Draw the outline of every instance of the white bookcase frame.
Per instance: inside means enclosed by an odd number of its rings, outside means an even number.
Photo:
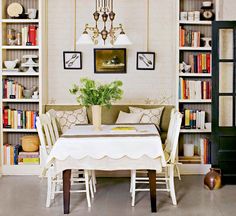
[[[177,0],[176,3],[176,27],[177,25],[176,32],[176,74],[176,106],[178,110],[182,104],[202,104],[200,105],[207,104],[211,104],[211,100],[187,100],[179,99],[179,80],[181,77],[186,78],[192,78],[201,80],[206,78],[211,79],[212,74],[197,74],[179,73],[180,52],[185,52],[204,51],[211,52],[211,48],[200,47],[194,48],[196,47],[179,47],[179,26],[202,26],[204,27],[211,26],[212,22],[210,21],[180,21],[180,6],[183,1],[192,3],[197,2],[202,2],[205,0]],[[191,174],[206,174],[211,166],[210,164],[182,164],[180,167],[180,172],[187,175]],[[206,134],[210,135],[212,130],[195,130],[191,129],[189,130],[185,129],[181,129],[181,133],[180,136],[188,135],[195,136],[201,134]],[[216,16],[216,20],[218,20],[220,16],[220,0],[213,0],[214,6],[214,11]],[[200,10],[200,8],[196,8],[196,10]]]
[[[40,175],[41,169],[42,169],[41,165],[3,165],[3,145],[7,138],[10,132],[11,135],[18,134],[18,135],[25,134],[37,134],[37,129],[31,129],[30,130],[24,129],[7,129],[3,128],[3,106],[6,102],[7,104],[13,103],[18,105],[19,103],[25,105],[30,106],[33,104],[38,107],[39,114],[41,114],[43,110],[43,105],[45,101],[45,94],[46,82],[43,82],[43,78],[46,77],[47,69],[47,63],[46,58],[47,54],[46,47],[47,43],[45,39],[46,33],[46,21],[45,19],[47,10],[46,9],[46,0],[37,0],[38,15],[38,19],[11,19],[7,18],[6,13],[6,9],[7,5],[12,1],[9,0],[2,0],[0,6],[0,42],[1,46],[0,51],[0,112],[0,175]],[[4,99],[2,97],[2,81],[3,77],[18,77],[26,79],[30,77],[37,79],[39,94],[39,100],[27,99],[14,99],[16,100]],[[4,72],[2,71],[3,65],[3,61],[6,60],[3,54],[9,50],[12,52],[25,52],[29,50],[36,50],[39,57],[39,72],[35,74],[14,72],[10,73]],[[23,25],[21,24],[27,25],[34,24],[38,25],[38,46],[7,46],[3,41],[3,35],[6,35],[6,26],[9,25]],[[22,0],[17,1],[28,8],[32,6],[32,0]]]

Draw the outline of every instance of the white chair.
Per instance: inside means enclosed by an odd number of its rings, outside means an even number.
[[[165,150],[164,149],[167,165],[164,169],[164,177],[160,176],[160,177],[157,176],[156,180],[157,185],[162,185],[166,187],[164,188],[158,188],[155,190],[160,191],[164,191],[169,192],[172,200],[173,205],[177,205],[174,183],[174,169],[176,165],[176,158],[179,135],[181,126],[182,118],[182,114],[178,112],[173,111],[171,115],[171,125],[170,123],[171,130],[168,135],[168,138],[167,138]],[[146,177],[138,177],[137,174],[136,170],[132,170],[131,173],[131,186],[132,206],[136,205],[135,204],[135,198],[136,192],[141,191],[149,191],[149,189],[147,188],[136,188],[137,184],[149,184],[148,178]],[[145,172],[141,172],[142,174],[147,173],[146,170]]]
[[[59,138],[59,124],[57,123],[56,116],[56,111],[52,109],[50,109],[46,114],[48,115],[51,120],[54,133],[56,140]],[[96,175],[94,170],[91,171],[92,180],[93,188],[93,192],[96,193]],[[82,170],[81,172],[83,172]]]
[[[40,140],[41,146],[41,150],[43,155],[48,156],[51,150],[54,143],[52,142],[55,140],[55,136],[52,129],[52,125],[48,115],[44,114],[43,114],[39,116],[41,117],[37,117],[36,124],[38,133]],[[64,193],[61,189],[63,181],[62,180],[62,174],[56,174],[55,171],[54,166],[52,166],[48,169],[47,176],[47,194],[46,207],[50,207],[51,201],[51,200],[55,198],[55,194]],[[71,183],[73,185],[85,185],[85,189],[79,190],[71,190],[72,193],[86,193],[88,207],[91,207],[90,195],[90,191],[93,198],[93,194],[92,181],[87,170],[86,170],[81,174],[84,174],[84,177],[78,177],[78,175],[76,175],[81,173],[76,172],[75,176],[72,170],[72,174]]]

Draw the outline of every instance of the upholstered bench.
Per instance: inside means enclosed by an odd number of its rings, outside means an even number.
[[[105,107],[102,108],[102,123],[105,124],[112,124],[116,122],[118,116],[120,111],[127,112],[128,114],[129,110],[129,106],[142,108],[144,109],[148,109],[159,108],[164,106],[164,109],[162,113],[160,124],[160,131],[163,144],[166,138],[169,124],[171,111],[174,106],[168,105],[114,105],[109,109]],[[77,105],[46,105],[44,111],[46,112],[50,110],[51,109],[53,109],[57,111],[72,111],[81,108],[81,106]],[[88,120],[90,124],[92,121],[92,115],[91,108],[87,108],[87,110]]]

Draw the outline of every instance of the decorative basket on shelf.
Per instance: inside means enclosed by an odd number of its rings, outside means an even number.
[[[30,135],[28,136],[24,136],[21,138],[22,146],[23,151],[28,152],[37,152],[39,149],[39,143],[40,145],[39,137],[37,136]]]

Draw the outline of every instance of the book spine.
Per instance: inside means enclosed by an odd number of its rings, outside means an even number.
[[[36,46],[36,26],[32,25],[30,25],[29,28],[29,42],[30,42],[32,46]]]
[[[23,110],[22,115],[23,129],[26,129],[26,111],[24,111]]]
[[[11,155],[10,150],[10,145],[7,145],[7,151],[6,155],[7,159],[6,163],[7,165],[11,165],[10,159]]]
[[[6,128],[8,127],[8,110],[6,107],[3,111],[4,115],[3,113],[4,124],[3,127]]]
[[[211,55],[212,54],[208,53],[206,55],[206,61],[207,73],[211,73]]]

